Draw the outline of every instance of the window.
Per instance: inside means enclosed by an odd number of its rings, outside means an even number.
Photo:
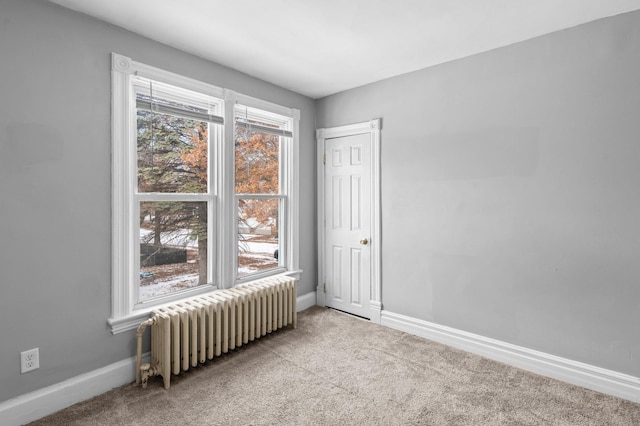
[[[291,139],[291,119],[238,104],[234,109],[235,123],[234,133],[235,153],[235,198],[237,209],[237,276],[241,279],[280,269],[286,264],[287,251],[283,246],[286,241],[286,230],[280,226],[286,210],[287,188],[281,177],[284,173],[282,160],[286,145]]]
[[[136,184],[133,190],[134,205],[139,221],[132,224],[139,239],[139,253],[134,260],[138,280],[136,300],[139,305],[160,297],[201,286],[214,284],[212,245],[215,240],[214,223],[207,212],[213,212],[217,200],[214,186],[209,184],[212,174],[209,159],[215,156],[215,146],[219,143],[220,125],[224,121],[220,115],[221,102],[215,98],[140,77],[131,77],[136,105]]]
[[[297,193],[297,132],[299,112],[138,63],[119,55],[112,55],[112,203],[113,207],[112,314],[108,321],[114,333],[133,329],[155,306],[264,276],[281,273],[298,274],[297,247],[298,222]]]

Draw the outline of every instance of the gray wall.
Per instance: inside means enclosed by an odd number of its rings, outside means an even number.
[[[640,377],[640,178],[640,13],[635,12],[592,23],[337,94],[317,101],[317,127],[330,127],[382,117],[382,179],[383,273],[382,297],[383,309]]]
[[[206,61],[41,0],[1,0],[0,8],[0,233],[2,244],[0,253],[0,402],[132,356],[135,352],[135,334],[129,333],[113,336],[105,323],[110,314],[111,281],[110,244],[111,221],[110,150],[110,53],[114,51],[139,61],[249,95],[301,110],[301,267],[304,271],[298,294],[315,291],[315,177],[314,101],[235,71]],[[21,376],[19,351],[40,347],[40,369]],[[208,40],[215,44],[225,40]]]

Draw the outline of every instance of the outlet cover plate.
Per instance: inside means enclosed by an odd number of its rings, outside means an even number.
[[[21,352],[21,374],[23,374],[30,371],[35,370],[39,368],[39,348],[35,348],[27,351]]]

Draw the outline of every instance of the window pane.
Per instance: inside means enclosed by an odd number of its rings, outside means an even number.
[[[138,192],[191,193],[207,192],[208,172],[208,161],[207,157],[209,124],[205,122],[192,120],[167,114],[162,114],[144,109],[137,109],[137,146]]]
[[[280,205],[279,199],[239,199],[238,204],[238,277],[279,267],[279,232],[278,225]]]
[[[235,126],[235,191],[239,194],[279,194],[279,169],[280,147],[280,136],[267,134],[259,132],[255,132],[240,126]]]
[[[140,202],[140,263],[139,300],[166,294],[208,283],[207,274],[207,202]]]

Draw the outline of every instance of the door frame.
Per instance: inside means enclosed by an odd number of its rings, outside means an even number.
[[[325,214],[325,187],[324,183],[325,175],[325,143],[326,139],[363,134],[369,134],[371,143],[371,160],[370,164],[371,182],[371,225],[370,246],[371,254],[370,310],[370,321],[380,324],[382,307],[381,298],[381,230],[380,175],[380,141],[381,119],[377,118],[369,121],[334,127],[316,129],[317,149],[317,193],[318,213],[317,224],[318,246],[318,279],[316,289],[316,305],[325,306],[325,269],[326,265],[325,256],[325,225],[326,221]]]

